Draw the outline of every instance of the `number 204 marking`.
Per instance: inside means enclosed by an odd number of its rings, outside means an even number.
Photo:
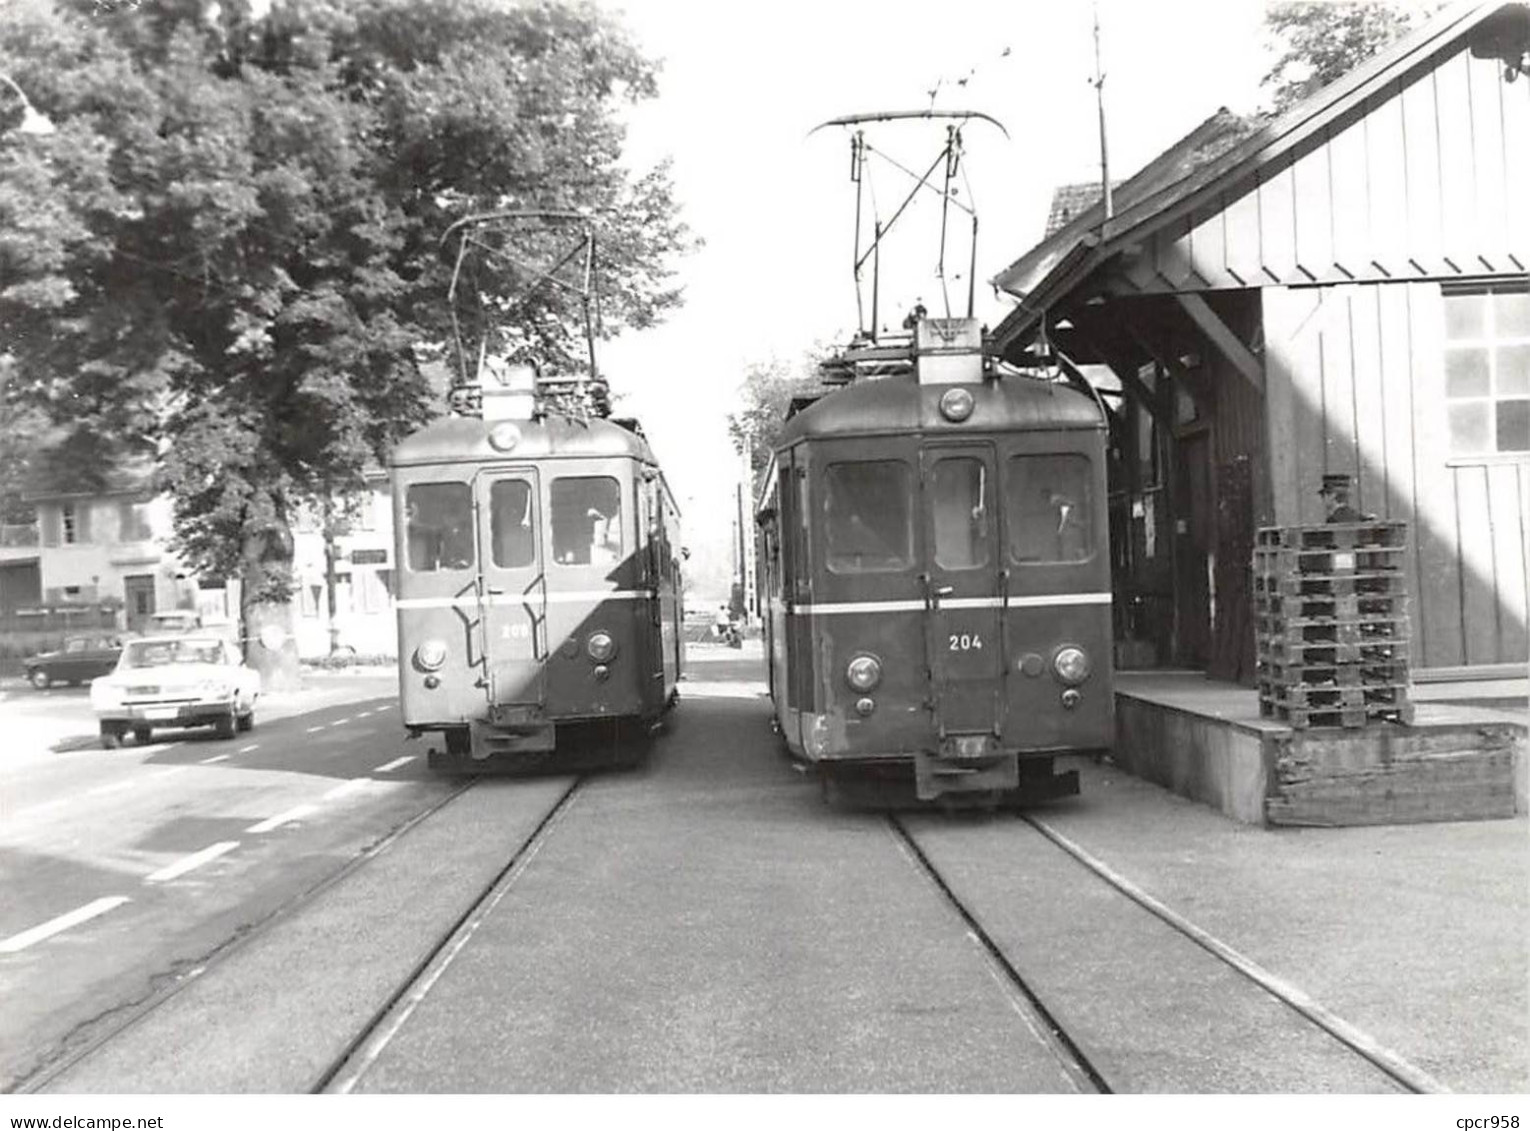
[[[980,634],[950,634],[948,640],[948,651],[958,651],[982,650],[983,645]]]

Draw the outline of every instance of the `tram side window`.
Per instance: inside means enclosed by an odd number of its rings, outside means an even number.
[[[409,487],[406,496],[406,519],[409,568],[415,572],[429,572],[472,568],[475,562],[470,485],[461,482],[416,483]]]
[[[532,564],[535,556],[530,483],[519,479],[504,479],[493,482],[490,489],[490,521],[493,563],[498,568],[522,568]]]
[[[1075,454],[1015,456],[1009,462],[1007,519],[1010,557],[1017,563],[1060,563],[1086,561],[1093,553],[1093,505],[1091,495],[1091,467],[1088,458]]]
[[[913,563],[910,513],[911,481],[909,466],[899,461],[882,460],[832,463],[825,472],[824,528],[828,568],[835,573],[891,572],[908,568]]]
[[[986,496],[986,468],[981,460],[965,457],[941,459],[934,467],[932,510],[936,565],[948,570],[973,568],[986,565],[990,557],[990,527]]]
[[[553,556],[556,562],[563,565],[615,564],[621,559],[622,543],[620,488],[616,479],[609,477],[560,477],[552,482],[550,491]]]

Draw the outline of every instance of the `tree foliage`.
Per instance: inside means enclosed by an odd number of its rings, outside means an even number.
[[[1277,42],[1278,58],[1260,84],[1270,91],[1275,111],[1281,112],[1354,69],[1412,28],[1417,12],[1391,0],[1286,0],[1268,6],[1265,23]]]
[[[817,370],[819,361],[828,353],[820,346],[807,351],[795,362],[775,357],[747,365],[738,392],[742,408],[728,415],[728,431],[736,451],[743,452],[748,444],[756,485],[767,464],[786,422],[786,415],[793,397],[824,392]]]
[[[667,166],[637,175],[622,167],[621,105],[655,94],[655,71],[616,22],[590,5],[545,0],[505,7],[483,0],[279,0],[257,17],[246,0],[150,0],[127,6],[91,0],[11,0],[0,32],[0,65],[58,127],[51,137],[23,136],[0,118],[0,332],[26,398],[96,456],[97,466],[136,451],[159,459],[162,487],[174,493],[178,550],[204,574],[243,577],[250,598],[281,601],[290,593],[290,520],[302,501],[359,485],[362,468],[440,408],[415,359],[448,341],[446,291],[452,263],[441,236],[462,215],[509,206],[587,210],[601,233],[604,332],[649,325],[680,301],[667,264],[690,240],[678,217]],[[582,334],[577,309],[552,289],[518,313],[551,355]],[[479,282],[487,302],[525,287],[517,268],[501,265]]]

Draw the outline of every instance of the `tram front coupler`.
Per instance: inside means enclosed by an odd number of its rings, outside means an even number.
[[[922,801],[929,801],[956,794],[1015,790],[1019,784],[1019,759],[1017,753],[1004,751],[992,733],[946,735],[941,738],[937,750],[917,750],[914,756],[916,795]]]

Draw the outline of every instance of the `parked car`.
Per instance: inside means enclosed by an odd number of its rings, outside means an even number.
[[[102,746],[114,749],[128,732],[141,744],[149,741],[155,728],[213,725],[222,739],[253,728],[255,705],[262,689],[259,673],[243,664],[236,644],[208,632],[158,635],[127,641],[115,670],[91,684],[91,703],[99,722]]]
[[[44,690],[57,683],[82,683],[111,672],[116,666],[122,651],[121,644],[114,635],[67,636],[61,649],[39,653],[24,661],[25,676],[38,690]]]

